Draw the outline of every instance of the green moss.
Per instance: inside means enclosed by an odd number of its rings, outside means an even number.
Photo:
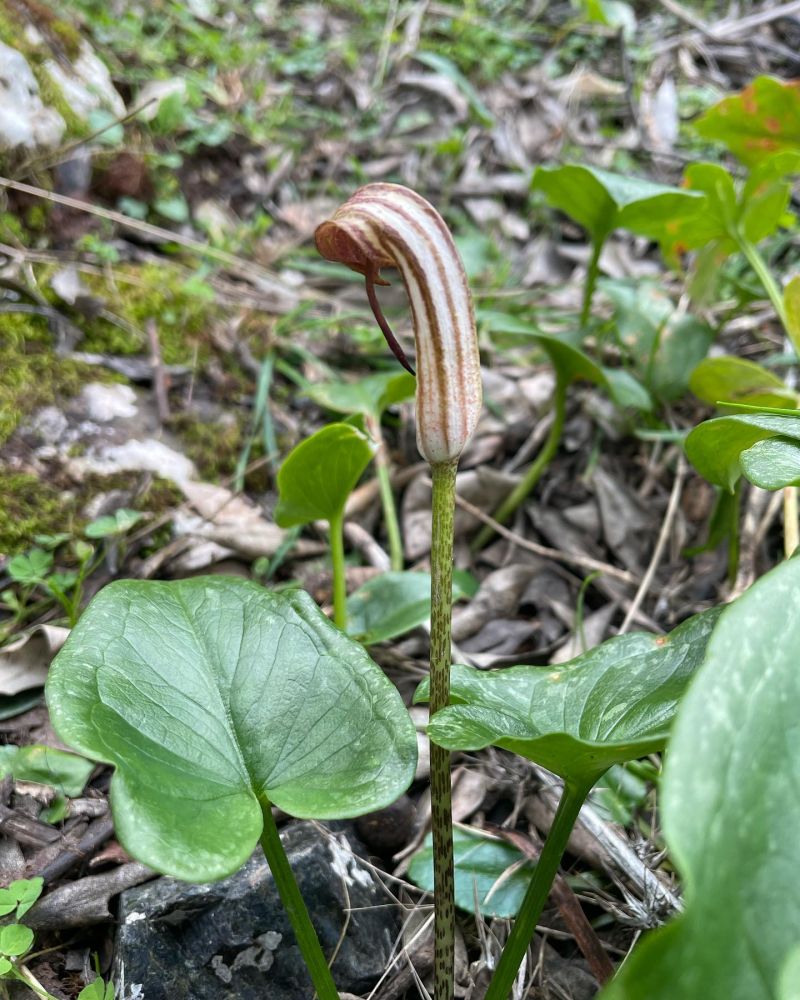
[[[0,505],[0,555],[11,555],[31,546],[33,535],[53,533],[68,529],[68,521],[60,492],[39,480],[36,476],[24,473],[11,472],[0,467],[0,491],[3,501]]]
[[[220,316],[219,307],[185,290],[182,274],[165,262],[131,269],[121,268],[116,270],[114,288],[109,287],[102,277],[88,275],[84,278],[88,286],[108,303],[108,310],[144,333],[148,322],[154,319],[157,323],[162,359],[165,364],[192,364],[196,358],[201,365],[210,355],[210,347],[206,332],[211,322]],[[141,353],[147,346],[125,330],[101,318],[91,323],[84,342],[84,350],[124,355]],[[127,275],[132,281],[124,280]]]
[[[36,534],[53,534],[66,531],[80,536],[87,522],[84,510],[91,499],[99,494],[119,491],[126,495],[124,506],[158,515],[174,508],[184,500],[181,492],[173,483],[156,476],[142,490],[143,476],[136,472],[122,472],[107,476],[92,473],[77,483],[67,480],[60,484],[45,483],[35,475],[10,471],[0,466],[0,495],[4,498],[0,510],[0,556],[11,555],[32,548]],[[169,527],[160,533],[161,545],[169,540]],[[154,550],[155,546],[152,539],[149,547]]]
[[[217,481],[233,474],[243,447],[245,438],[241,421],[236,419],[208,422],[192,414],[184,413],[174,416],[171,427],[180,438],[185,453],[196,465],[201,478],[211,481]]]
[[[51,404],[61,398],[76,395],[87,381],[117,381],[118,377],[92,366],[57,356],[53,349],[53,337],[44,318],[23,314],[1,313],[0,318],[0,445],[8,438],[22,420],[40,407]]]

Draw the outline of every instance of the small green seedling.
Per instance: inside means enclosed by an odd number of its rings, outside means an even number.
[[[77,563],[77,570],[54,570],[54,553],[38,547],[10,559],[7,568],[10,577],[19,587],[19,592],[7,591],[2,594],[3,602],[14,614],[14,623],[18,624],[33,613],[38,606],[30,602],[35,592],[44,593],[55,599],[64,608],[70,628],[77,622],[81,604],[85,579],[94,567],[93,560],[94,548],[81,540],[74,540],[71,545],[72,557]],[[63,536],[42,536],[53,550],[64,542]]]
[[[275,521],[280,527],[288,528],[321,520],[328,521],[333,569],[334,621],[342,629],[346,629],[346,586],[343,529],[344,509],[349,496],[374,455],[374,447],[367,437],[356,428],[343,422],[326,426],[296,446],[282,464],[277,480],[280,496],[275,511]]]
[[[272,812],[273,803],[294,817],[323,819],[352,817],[388,805],[410,785],[416,766],[416,733],[398,693],[360,645],[342,634],[304,592],[273,593],[249,581],[218,576],[167,583],[126,581],[111,583],[91,602],[50,668],[46,691],[53,724],[61,738],[86,756],[115,766],[111,799],[118,838],[129,853],[159,871],[200,883],[221,878],[239,869],[260,839],[320,1000],[339,1000],[330,972],[284,853]]]
[[[43,889],[43,879],[39,877],[28,879],[12,881],[6,888],[0,888],[0,918],[13,913],[14,917],[18,920],[31,908],[38,899]]]
[[[703,209],[703,199],[696,192],[657,184],[643,179],[618,174],[585,165],[568,164],[556,167],[538,167],[533,176],[532,188],[542,192],[550,205],[564,212],[586,229],[593,247],[586,278],[580,321],[581,327],[585,327],[589,320],[592,300],[599,273],[599,262],[604,244],[615,229],[622,228],[660,241],[678,219],[695,217]]]
[[[800,897],[792,889],[800,863],[800,817],[798,723],[800,692],[797,652],[800,641],[800,562],[792,558],[767,574],[724,612],[709,641],[705,659],[680,706],[662,779],[661,816],[668,847],[684,878],[686,910],[666,927],[644,937],[602,996],[602,1000],[673,1000],[706,996],[731,1000],[794,1000],[798,995],[798,927],[800,923]]]
[[[427,728],[431,741],[450,750],[475,750],[494,744],[532,760],[565,779],[563,796],[516,921],[486,995],[487,1000],[506,1000],[546,901],[574,823],[591,788],[611,766],[664,749],[680,698],[700,663],[720,609],[712,609],[690,619],[667,637],[633,633],[611,639],[567,664],[556,667],[520,667],[489,671],[454,665],[451,677],[451,706],[433,716]],[[424,681],[416,695],[416,701],[428,699],[428,684]]]
[[[116,994],[116,990],[113,982],[106,983],[98,976],[92,982],[82,989],[78,996],[77,1000],[115,1000]]]
[[[402,543],[394,498],[391,485],[391,470],[381,426],[383,415],[388,408],[413,397],[416,385],[415,377],[409,373],[392,372],[369,375],[355,382],[335,382],[319,383],[308,388],[307,393],[318,404],[338,413],[363,416],[367,431],[376,444],[375,459],[390,553],[391,567],[394,571],[402,570],[404,561]]]
[[[108,539],[122,537],[145,518],[146,514],[125,508],[120,508],[111,515],[105,515],[98,518],[87,525],[85,529],[85,536],[94,539]]]
[[[48,996],[41,990],[24,965],[24,958],[33,945],[34,935],[33,931],[25,925],[15,922],[4,925],[0,930],[0,980],[12,980],[25,983],[41,996]],[[0,916],[13,915],[16,920],[21,919],[40,897],[43,887],[43,878],[36,878],[12,881],[6,888],[0,889]]]

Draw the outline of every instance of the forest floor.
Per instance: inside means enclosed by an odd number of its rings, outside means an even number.
[[[484,414],[459,466],[456,560],[462,594],[454,612],[454,639],[461,662],[480,667],[564,662],[620,631],[667,632],[695,613],[737,594],[781,556],[780,503],[746,486],[739,561],[732,576],[726,546],[707,547],[716,494],[682,457],[682,435],[714,411],[689,390],[691,367],[710,349],[778,368],[787,363],[783,331],[741,255],[721,267],[716,297],[697,304],[690,293],[691,258],[669,267],[652,240],[617,229],[605,243],[589,322],[579,321],[590,247],[584,230],[531,186],[536,166],[573,162],[679,187],[687,163],[706,159],[739,169],[725,150],[692,130],[696,116],[759,76],[800,77],[800,10],[701,3],[348,2],[273,4],[72,0],[59,4],[6,3],[4,17],[30,18],[58,50],[69,28],[92,42],[129,112],[123,117],[101,109],[53,152],[3,156],[0,205],[0,742],[60,748],[41,693],[48,664],[87,601],[112,579],[175,579],[202,573],[231,573],[275,587],[302,586],[328,611],[333,599],[326,533],[317,527],[283,530],[274,524],[277,470],[292,446],[336,416],[312,400],[313,385],[399,370],[371,316],[360,277],[317,256],[313,231],[361,184],[390,180],[416,189],[438,208],[454,232],[473,288],[485,381]],[[679,888],[665,851],[655,802],[659,757],[613,769],[593,792],[589,806],[623,867],[607,866],[584,827],[564,864],[588,917],[590,944],[577,945],[562,902],[547,909],[531,953],[524,997],[590,997],[597,991],[596,945],[618,963],[641,932],[670,914],[653,906],[654,884],[674,903]],[[106,810],[110,771],[99,767],[77,797],[14,775],[10,764],[0,790],[0,882],[43,874],[71,929],[45,924],[30,969],[56,998],[75,998],[95,953],[104,972],[112,967],[114,891],[104,886],[110,919],[101,923],[86,878],[126,865]],[[546,773],[492,749],[454,759],[454,812],[462,828],[516,831],[535,849],[554,809]],[[469,544],[545,443],[552,421],[553,369],[535,334],[565,336],[610,368],[625,366],[652,394],[650,409],[625,406],[603,386],[577,380],[569,389],[563,435],[532,495],[483,548]],[[407,570],[428,569],[430,485],[416,448],[413,403],[404,400],[383,419]],[[347,508],[348,591],[354,591],[390,566],[377,482],[369,471]],[[364,836],[407,913],[425,897],[408,878],[408,859],[428,832],[429,803],[424,766],[411,790],[403,834],[388,849]],[[487,941],[507,925],[486,913],[460,913],[459,994],[477,1000],[486,984]],[[428,632],[415,620],[410,630],[370,649],[409,702],[427,664]],[[652,332],[688,315],[701,326],[702,354],[682,361],[654,391]],[[424,996],[431,954],[417,942],[369,997],[400,1000]],[[763,243],[763,255],[778,275],[798,268],[798,235],[779,231]],[[380,296],[401,342],[412,345],[410,319],[399,278]],[[510,864],[501,851],[486,863],[492,881]],[[641,858],[656,874],[635,882]]]

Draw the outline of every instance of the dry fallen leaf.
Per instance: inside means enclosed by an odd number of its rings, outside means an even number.
[[[0,695],[14,695],[20,692],[44,685],[50,663],[63,644],[70,632],[68,628],[51,625],[41,625],[11,642],[0,650]]]

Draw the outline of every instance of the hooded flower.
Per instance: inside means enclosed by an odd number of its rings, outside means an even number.
[[[377,183],[361,188],[315,231],[316,245],[323,258],[342,263],[365,276],[368,299],[389,345],[404,366],[412,369],[381,312],[374,286],[388,284],[379,273],[386,267],[398,268],[409,296],[414,330],[417,371],[417,439],[420,452],[431,465],[457,461],[475,427],[483,404],[474,310],[463,264],[448,228],[436,210],[418,194],[400,185]]]

